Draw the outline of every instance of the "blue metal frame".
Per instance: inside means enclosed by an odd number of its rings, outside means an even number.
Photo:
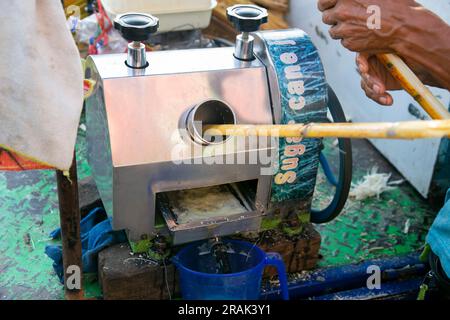
[[[307,278],[294,281],[289,284],[289,293],[290,299],[328,299],[346,297],[349,299],[355,299],[358,297],[368,297],[369,293],[373,297],[377,296],[401,294],[410,290],[418,289],[421,281],[426,272],[426,267],[419,259],[419,253],[414,253],[408,255],[384,259],[380,259],[368,260],[359,264],[346,265],[332,268],[319,269],[310,273]],[[366,285],[369,274],[366,269],[373,265],[379,266],[382,276],[381,289],[368,290]],[[271,288],[267,290],[263,290],[262,299],[266,299],[271,300],[280,298],[279,290]]]
[[[323,153],[324,152],[320,152],[319,159],[321,166],[327,179],[329,183],[335,187],[337,187],[338,183],[335,176],[334,175],[326,157]]]
[[[418,292],[418,290],[424,278],[415,278],[413,279],[386,283],[378,290],[371,290],[366,287],[323,295],[315,298],[312,300],[360,300],[379,299],[389,297],[399,297],[411,299],[416,299]]]

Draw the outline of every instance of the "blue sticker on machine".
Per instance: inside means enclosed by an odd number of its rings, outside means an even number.
[[[280,32],[267,33],[264,38],[277,75],[280,94],[281,115],[280,120],[282,124],[295,123],[325,122],[327,117],[327,85],[323,68],[318,52],[307,34],[300,30],[286,33]],[[279,165],[274,177],[272,187],[271,200],[272,204],[292,200],[305,200],[312,197],[315,186],[319,160],[319,155],[322,144],[321,139],[286,138],[279,141]]]

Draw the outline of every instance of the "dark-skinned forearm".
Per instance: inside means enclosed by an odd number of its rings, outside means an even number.
[[[428,75],[425,80],[426,84],[438,86],[450,90],[450,26],[436,15],[423,7],[411,7],[410,18],[406,21],[404,26],[400,32],[402,40],[397,42],[392,45],[394,51],[403,57],[418,64],[423,66]]]

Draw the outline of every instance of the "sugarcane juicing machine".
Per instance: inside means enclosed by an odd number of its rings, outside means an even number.
[[[238,5],[228,8],[227,15],[239,33],[234,47],[228,47],[146,52],[143,44],[158,27],[158,20],[150,15],[130,13],[116,17],[115,26],[125,39],[129,40],[128,53],[92,56],[87,60],[86,77],[96,82],[94,94],[86,101],[88,151],[89,161],[98,190],[107,213],[113,217],[113,229],[125,229],[131,242],[136,242],[162,235],[169,238],[174,245],[200,240],[275,227],[276,222],[294,219],[304,219],[322,223],[332,219],[342,207],[347,190],[340,185],[340,196],[334,199],[331,208],[310,214],[322,144],[320,139],[289,138],[285,139],[238,139],[234,137],[203,135],[201,124],[276,124],[322,122],[328,121],[329,92],[318,52],[306,34],[298,29],[258,32],[259,26],[267,21],[267,10],[253,5]]]

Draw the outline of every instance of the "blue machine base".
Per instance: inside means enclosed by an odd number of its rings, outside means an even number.
[[[334,300],[375,299],[399,296],[400,295],[415,299],[421,283],[427,270],[426,266],[419,260],[419,252],[407,255],[393,258],[368,260],[363,263],[316,270],[309,273],[306,279],[301,279],[289,283],[289,293],[290,299]],[[367,280],[373,273],[368,271],[368,266],[379,266],[381,273],[381,289],[367,289]],[[275,300],[280,299],[280,294],[278,289],[264,289],[261,298],[264,300]]]

